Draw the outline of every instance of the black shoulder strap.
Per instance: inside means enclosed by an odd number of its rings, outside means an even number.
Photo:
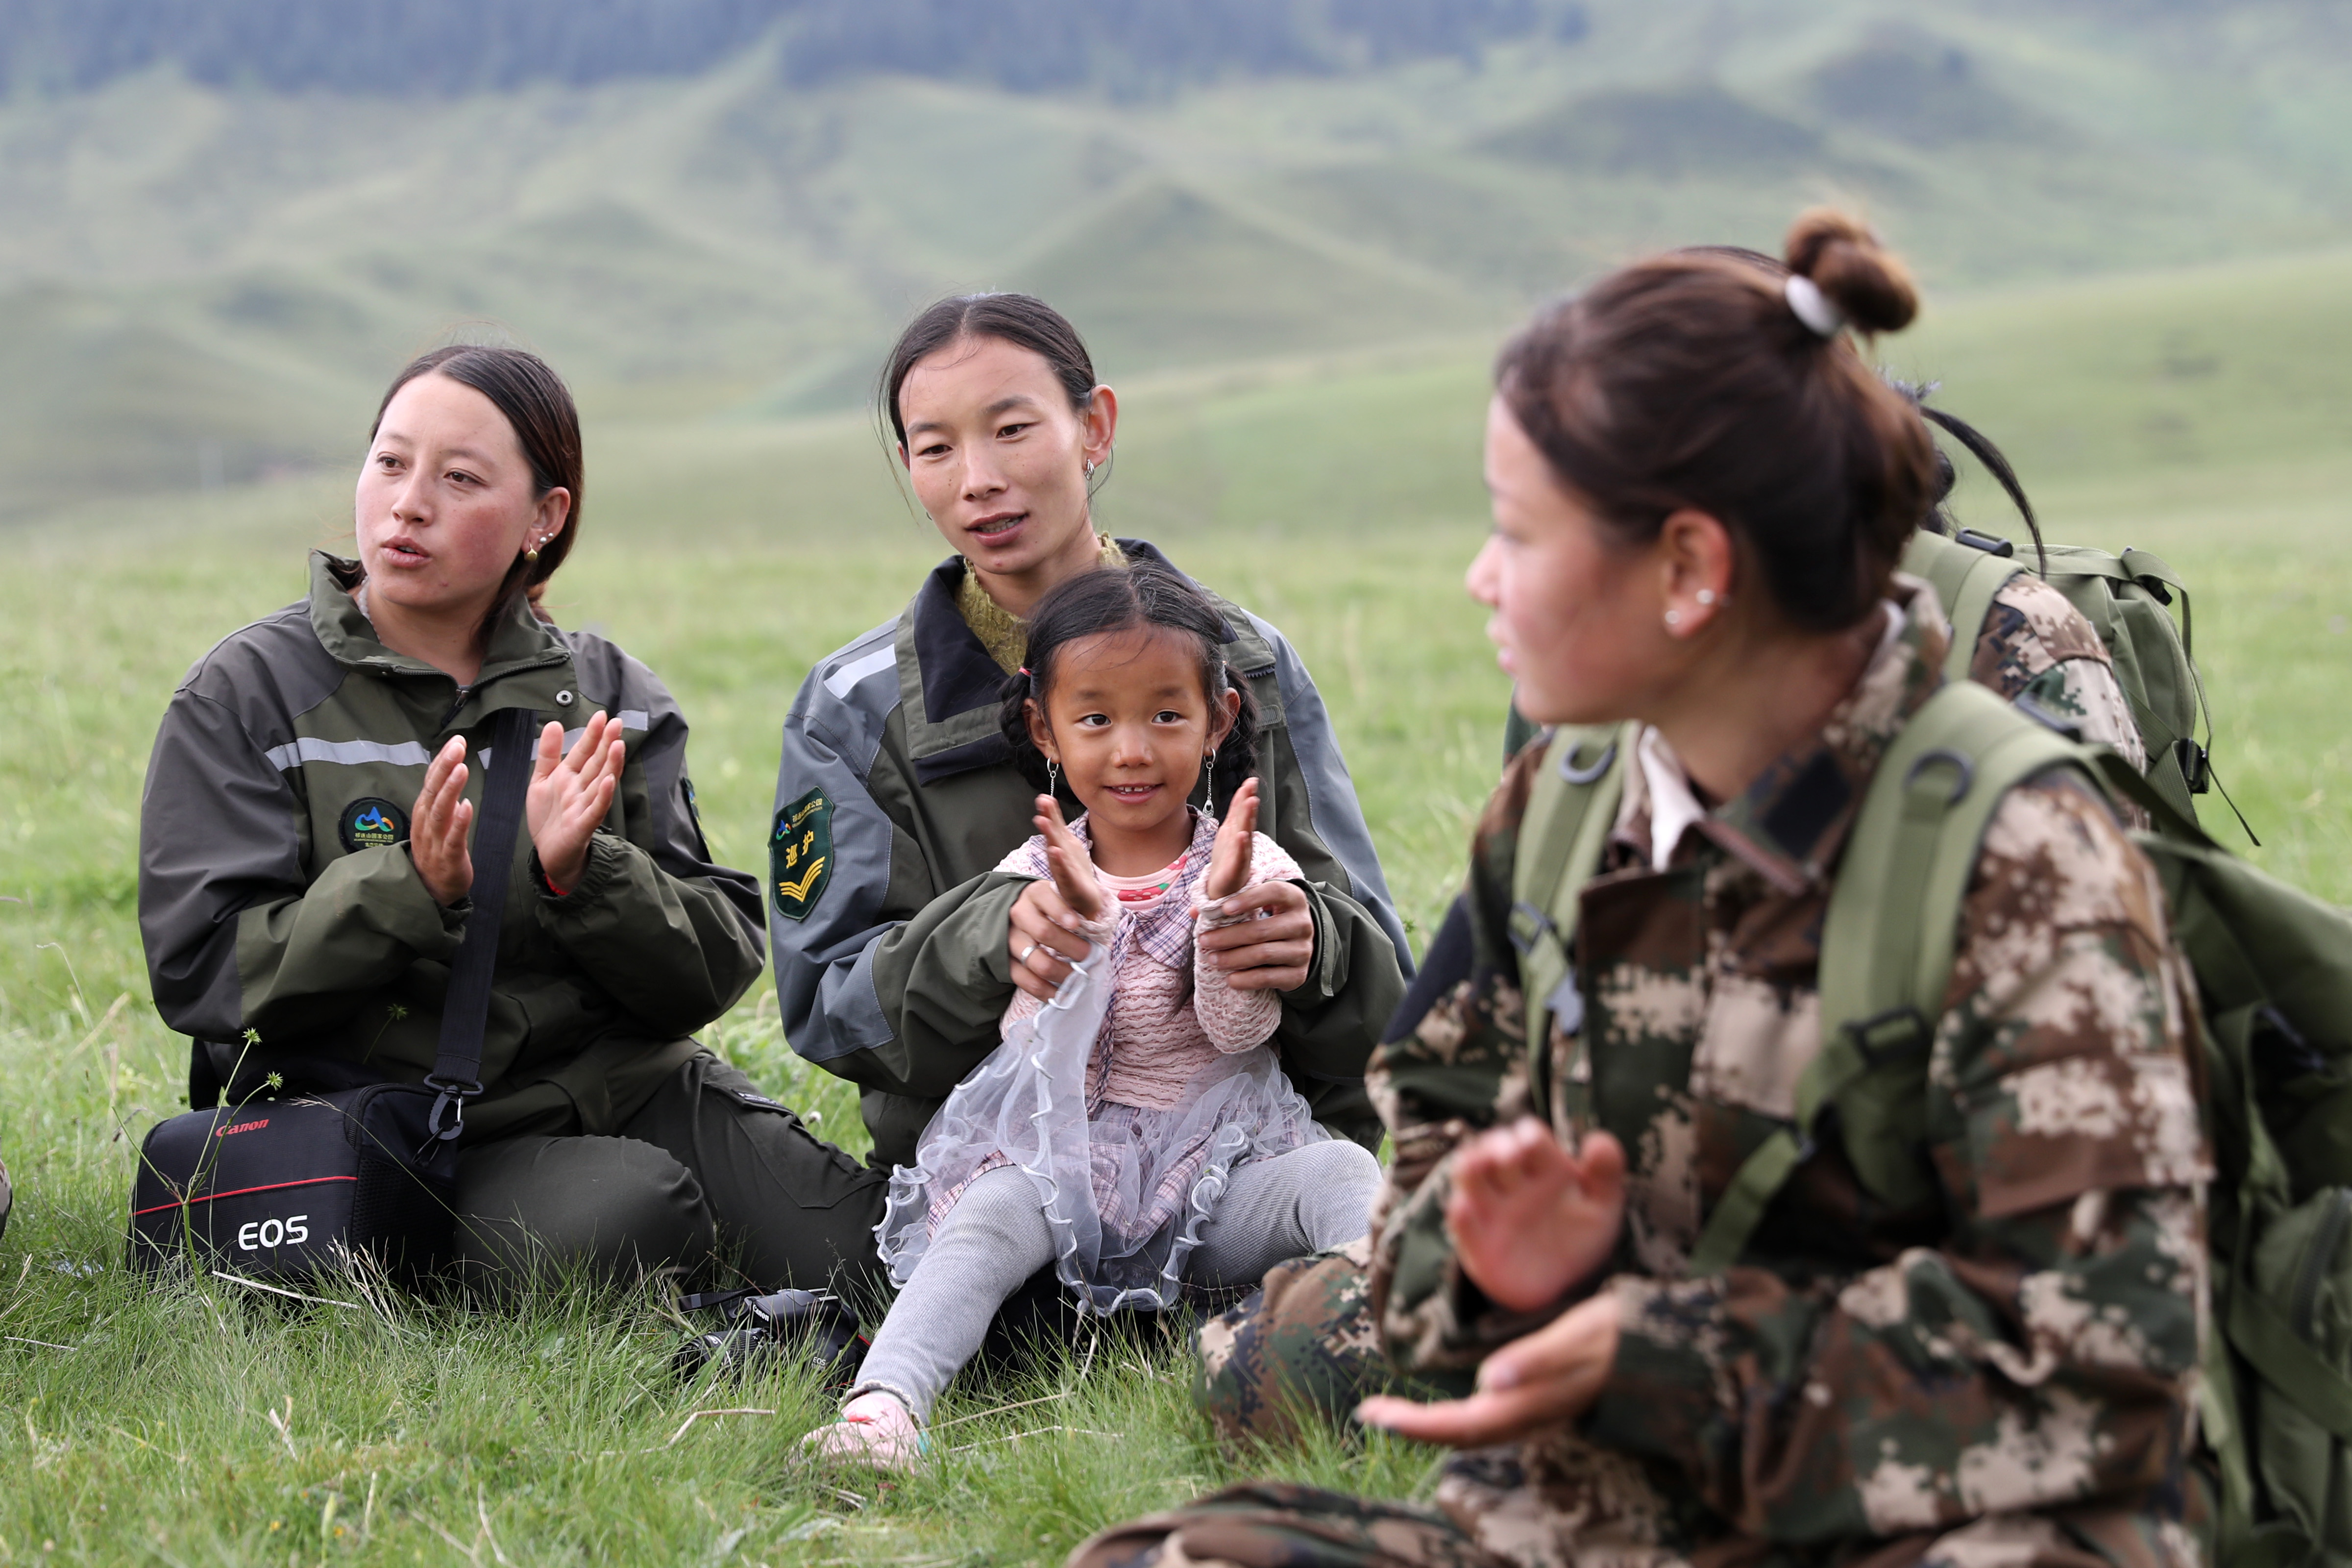
[[[508,709],[499,713],[489,749],[482,812],[476,825],[470,856],[475,871],[471,905],[460,950],[452,965],[434,1070],[425,1082],[439,1091],[428,1124],[435,1138],[454,1139],[462,1130],[463,1101],[482,1091],[478,1077],[481,1047],[514,852],[536,752],[537,712],[528,709]]]

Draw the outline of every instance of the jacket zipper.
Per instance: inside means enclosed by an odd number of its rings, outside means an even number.
[[[2307,1343],[2316,1344],[2315,1318],[2320,1284],[2342,1245],[2348,1226],[2352,1226],[2352,1188],[2338,1187],[2331,1190],[2330,1202],[2308,1246],[2297,1275],[2292,1299],[2292,1322],[2298,1336]]]

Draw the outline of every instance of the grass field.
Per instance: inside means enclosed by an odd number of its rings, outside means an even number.
[[[177,1109],[184,1054],[150,1008],[134,921],[137,795],[153,722],[185,665],[220,635],[301,592],[303,547],[333,539],[349,496],[341,479],[89,506],[0,534],[14,557],[0,586],[0,1148],[19,1187],[0,1271],[0,1562],[1050,1562],[1090,1530],[1226,1480],[1267,1471],[1397,1495],[1421,1485],[1433,1455],[1401,1443],[1327,1436],[1275,1456],[1221,1456],[1188,1406],[1180,1355],[1119,1342],[1049,1361],[1028,1379],[958,1390],[932,1469],[893,1486],[809,1472],[793,1446],[822,1404],[803,1383],[679,1387],[666,1366],[680,1333],[659,1282],[601,1298],[555,1289],[495,1314],[339,1291],[344,1304],[291,1310],[221,1285],[152,1298],[121,1274],[119,1237],[131,1151],[147,1124]],[[2195,645],[2214,702],[2220,773],[2263,840],[2262,862],[2336,900],[2352,900],[2352,753],[2341,718],[2352,612],[2352,372],[2331,348],[2352,337],[2352,262],[2326,258],[2061,288],[1956,305],[1893,353],[2017,451],[2054,540],[2158,550],[2195,584]],[[1282,625],[1318,675],[1402,908],[1426,931],[1459,874],[1465,821],[1493,778],[1504,690],[1458,577],[1483,529],[1476,462],[1486,341],[1202,371],[1137,386],[1103,516]],[[555,595],[562,618],[604,628],[664,674],[695,725],[692,763],[715,848],[739,865],[757,862],[785,702],[812,659],[895,610],[940,546],[898,497],[867,431],[847,420],[596,428],[583,545]],[[856,1148],[853,1099],[789,1055],[764,984],[709,1040]],[[2000,531],[2009,522],[1971,483],[1969,519]],[[2206,815],[2228,843],[2245,842],[2217,802]]]

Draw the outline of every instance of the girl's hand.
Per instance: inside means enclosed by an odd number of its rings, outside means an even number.
[[[1259,782],[1253,776],[1237,789],[1214,838],[1209,868],[1202,884],[1202,898],[1213,902],[1229,897],[1247,884],[1251,869],[1255,834],[1259,807]]]
[[[1108,902],[1087,848],[1064,822],[1058,804],[1050,795],[1037,796],[1039,810],[1033,822],[1045,840],[1045,851],[1055,889],[1068,909],[1087,923],[1103,919]]]
[[[474,806],[462,797],[467,777],[466,740],[458,735],[445,744],[430,763],[425,779],[412,809],[409,845],[412,860],[429,894],[444,908],[454,906],[469,895],[473,876],[467,843]]]
[[[1489,1131],[1468,1143],[1455,1158],[1444,1222],[1465,1272],[1495,1303],[1509,1311],[1532,1311],[1547,1306],[1602,1266],[1614,1249],[1623,1223],[1625,1160],[1621,1143],[1607,1131],[1590,1131],[1574,1152],[1561,1146],[1548,1125],[1531,1116]]]
[[[1604,1293],[1580,1303],[1544,1328],[1514,1342],[1487,1358],[1478,1368],[1477,1391],[1470,1398],[1423,1405],[1390,1395],[1365,1399],[1357,1411],[1358,1419],[1414,1439],[1462,1448],[1486,1447],[1521,1440],[1562,1425],[1585,1412],[1604,1385],[1613,1364],[1619,1341],[1620,1310],[1615,1295]]]
[[[542,870],[550,883],[561,892],[574,890],[583,879],[589,840],[610,809],[625,762],[625,742],[621,726],[601,711],[590,719],[580,742],[567,757],[562,752],[563,726],[552,721],[541,731],[533,775],[526,797],[527,820]]]
[[[1063,822],[1057,803],[1049,795],[1039,795],[1034,823],[1047,840],[1047,858],[1054,875],[1047,879],[1031,882],[1017,898],[1010,914],[1008,938],[1012,976],[1017,988],[1039,999],[1050,1001],[1078,962],[1086,957],[1093,945],[1077,931],[1080,922],[1098,920],[1105,900],[1085,848]],[[1069,877],[1063,845],[1074,853],[1078,877]],[[1083,906],[1074,905],[1068,890],[1092,899]],[[1066,885],[1074,879],[1079,885],[1066,891]]]

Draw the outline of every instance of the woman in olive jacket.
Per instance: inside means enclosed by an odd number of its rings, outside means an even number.
[[[501,711],[522,706],[545,717],[528,798],[509,883],[478,1074],[484,1091],[464,1109],[457,1260],[479,1279],[508,1278],[538,1259],[583,1259],[610,1271],[702,1263],[723,1238],[761,1284],[821,1285],[844,1267],[866,1268],[877,1178],[806,1132],[796,1118],[688,1037],[745,993],[761,969],[757,883],[709,860],[686,770],[687,722],[655,674],[601,637],[562,630],[537,615],[534,601],[576,535],[583,479],[578,419],[568,390],[543,362],[514,349],[459,347],[427,353],[400,373],[381,407],[355,496],[356,562],[314,553],[309,598],[231,635],[195,665],[173,697],[155,742],[142,807],[140,912],[154,999],[167,1023],[192,1037],[191,1103],[425,1077],[435,1062],[442,1001],[470,902],[469,828],[482,792],[481,746]]]

